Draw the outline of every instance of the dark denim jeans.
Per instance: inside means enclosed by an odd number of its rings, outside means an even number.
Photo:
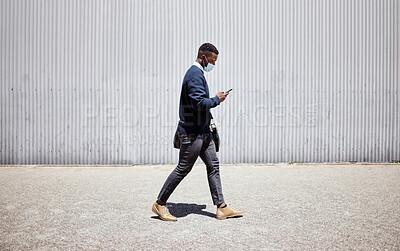
[[[180,142],[181,142],[179,158],[179,162],[176,168],[174,169],[165,182],[158,196],[159,201],[166,202],[172,193],[178,185],[191,170],[199,155],[205,164],[207,169],[208,181],[211,194],[214,205],[220,204],[224,202],[220,178],[219,165],[219,161],[216,152],[214,142],[211,138],[211,134],[197,136],[193,135],[179,134]]]

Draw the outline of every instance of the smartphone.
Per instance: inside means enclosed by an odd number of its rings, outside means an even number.
[[[229,90],[224,93],[228,93],[234,89],[229,89]]]

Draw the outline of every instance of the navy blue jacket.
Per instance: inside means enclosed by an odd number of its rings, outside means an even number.
[[[210,133],[209,127],[212,116],[210,112],[210,108],[213,108],[220,104],[219,96],[214,96],[213,98],[209,98],[209,89],[203,72],[199,67],[192,65],[185,74],[182,85],[179,112],[180,120],[178,126],[178,132],[185,134],[193,134],[197,135]]]

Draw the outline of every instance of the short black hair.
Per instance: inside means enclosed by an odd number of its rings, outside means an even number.
[[[203,44],[199,47],[198,54],[199,57],[201,53],[211,52],[217,54],[218,56],[219,52],[215,46],[213,44],[209,43],[205,43]]]

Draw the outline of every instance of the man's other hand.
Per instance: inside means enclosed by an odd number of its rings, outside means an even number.
[[[212,129],[211,124],[209,127],[211,132],[213,132],[213,127]],[[217,129],[219,128],[215,127],[216,129],[217,132],[219,130]]]
[[[219,92],[215,95],[219,97],[220,103],[222,103],[226,98],[229,94],[230,93],[221,92]]]

